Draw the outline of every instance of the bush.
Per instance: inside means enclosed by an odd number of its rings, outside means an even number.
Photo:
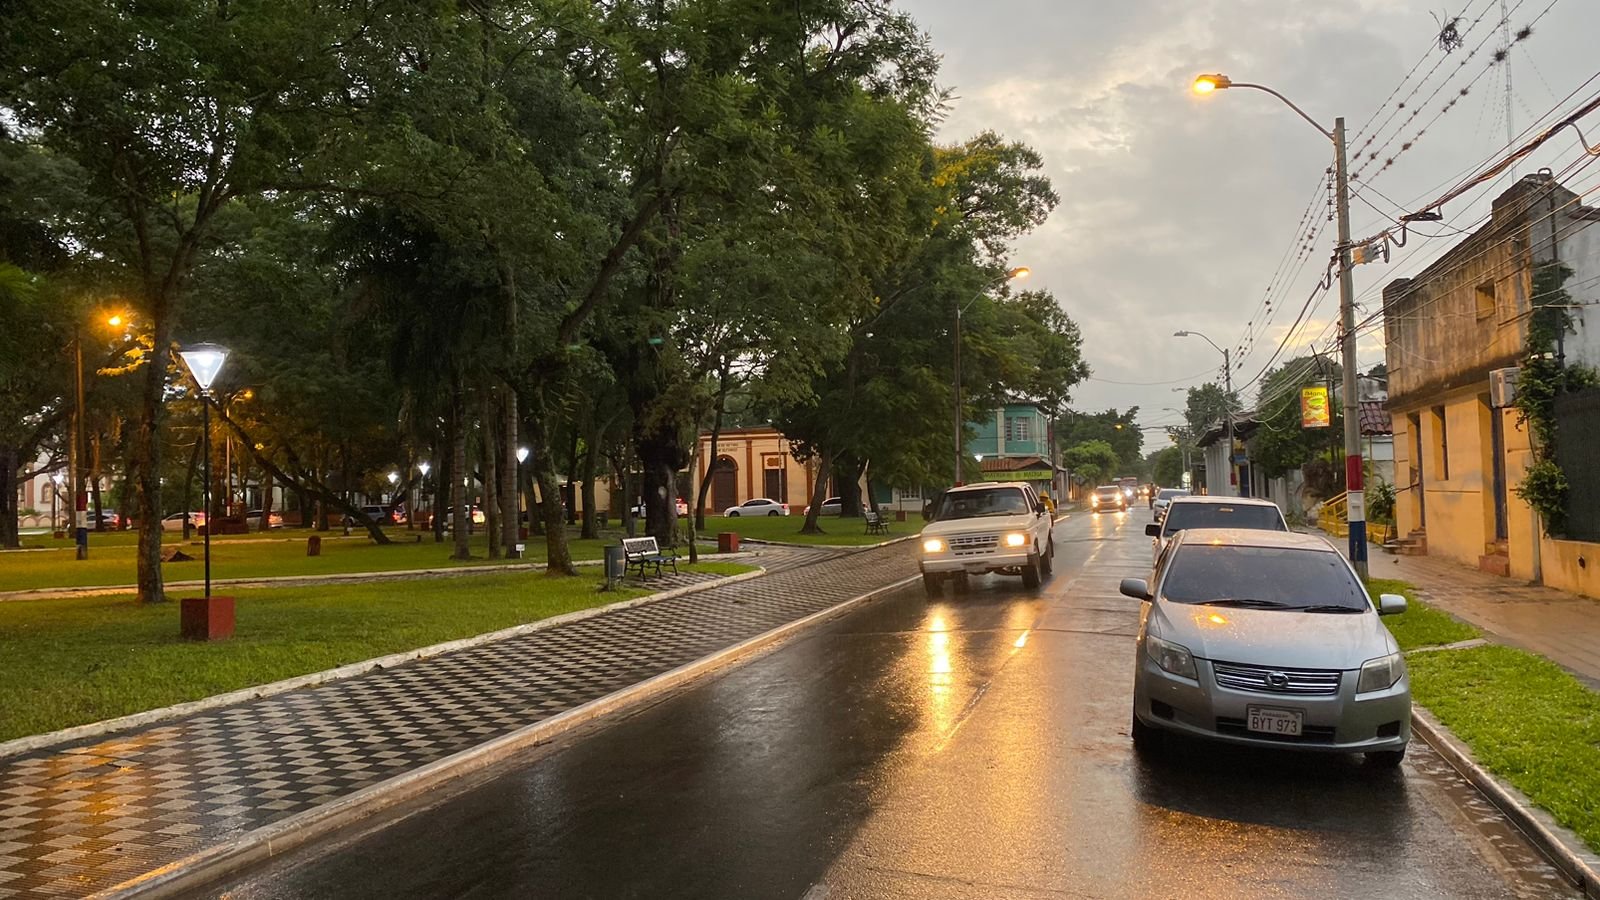
[[[1372,492],[1368,505],[1368,518],[1373,522],[1386,525],[1391,525],[1395,524],[1394,516],[1397,492],[1395,487],[1392,483],[1380,482]]]

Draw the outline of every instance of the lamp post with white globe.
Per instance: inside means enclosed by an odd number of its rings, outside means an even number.
[[[210,389],[225,363],[229,352],[226,348],[209,342],[189,346],[180,351],[180,355],[199,389],[203,415],[202,438],[204,525],[204,597],[211,597],[211,537],[214,524],[211,506],[210,423],[209,411],[211,399]]]

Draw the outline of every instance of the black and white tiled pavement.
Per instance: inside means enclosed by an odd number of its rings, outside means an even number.
[[[770,570],[765,576],[604,614],[329,684],[267,697],[83,744],[67,745],[0,760],[0,899],[83,896],[126,881],[234,837],[547,718],[916,572],[910,543],[862,551],[774,551],[757,561]]]

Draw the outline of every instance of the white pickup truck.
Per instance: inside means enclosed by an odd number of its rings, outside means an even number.
[[[922,530],[920,568],[928,596],[939,597],[944,580],[951,580],[959,592],[965,587],[968,575],[991,573],[1020,575],[1028,588],[1037,588],[1052,570],[1054,550],[1052,531],[1053,521],[1045,505],[1028,484],[985,482],[953,488],[945,493],[933,511],[932,521]]]

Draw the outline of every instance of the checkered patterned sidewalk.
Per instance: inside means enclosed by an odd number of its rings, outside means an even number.
[[[0,898],[80,896],[105,889],[231,838],[568,710],[916,572],[910,543],[857,552],[790,552],[760,562],[777,570],[758,578],[612,612],[346,680],[239,704],[99,741],[0,759]]]

